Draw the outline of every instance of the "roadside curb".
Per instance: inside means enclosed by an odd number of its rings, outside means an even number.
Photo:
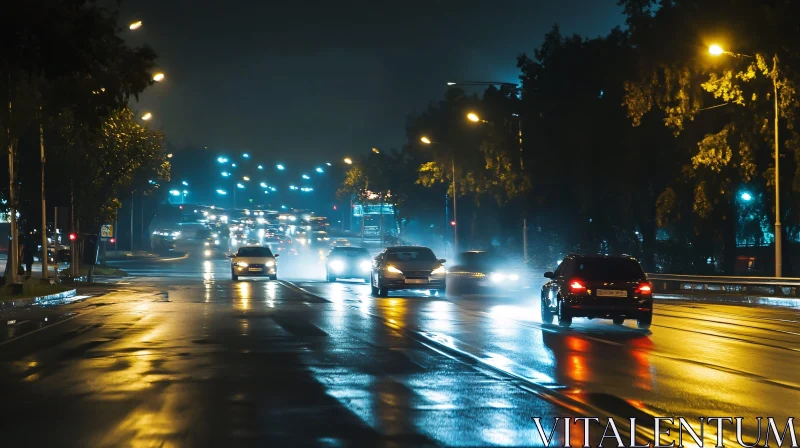
[[[704,302],[730,304],[734,305],[738,304],[751,305],[761,305],[777,307],[800,308],[800,298],[792,298],[769,296],[743,295],[729,294],[715,294],[717,295],[708,294],[704,296],[686,294],[654,293],[653,299],[667,301],[674,300],[692,302]]]
[[[69,298],[74,297],[78,294],[76,289],[72,289],[59,293],[36,297],[15,299],[0,301],[0,310],[15,308],[27,307],[35,305],[47,305],[51,303],[63,300]]]

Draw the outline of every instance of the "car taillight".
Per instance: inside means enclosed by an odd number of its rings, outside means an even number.
[[[572,293],[581,293],[585,291],[586,289],[585,285],[579,280],[575,279],[572,279],[569,284],[571,294]]]
[[[635,293],[644,295],[648,295],[652,293],[652,287],[650,283],[648,282],[643,282],[636,288]]]

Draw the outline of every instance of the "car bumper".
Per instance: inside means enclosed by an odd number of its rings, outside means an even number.
[[[607,318],[623,317],[628,318],[636,318],[646,315],[652,314],[653,303],[651,299],[636,298],[630,299],[620,299],[608,298],[602,299],[590,297],[571,297],[566,299],[564,304],[572,317]]]
[[[250,268],[235,267],[232,272],[238,276],[246,277],[244,276],[271,276],[277,274],[277,269],[273,267],[271,268],[263,268],[259,271],[252,271],[248,269]]]
[[[398,290],[421,290],[442,289],[446,289],[446,282],[444,278],[431,278],[425,283],[407,283],[406,278],[394,279],[388,278],[383,280],[383,286],[389,289]]]

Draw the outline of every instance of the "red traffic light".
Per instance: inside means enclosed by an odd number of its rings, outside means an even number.
[[[116,243],[116,239],[114,238],[110,238],[110,243],[114,244]]]
[[[75,233],[70,233],[69,236],[69,240],[71,241],[75,241],[77,238],[77,234]]]
[[[333,210],[338,210],[338,208],[335,204],[333,207]]]
[[[180,210],[183,210],[184,208],[183,204],[182,206],[181,204],[179,207]]]
[[[450,224],[451,226],[455,226],[456,225],[456,221],[451,221]]]

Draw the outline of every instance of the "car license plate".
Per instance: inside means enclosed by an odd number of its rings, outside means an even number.
[[[595,294],[599,297],[621,297],[625,298],[628,296],[628,292],[625,290],[614,290],[602,289],[598,289]]]
[[[249,271],[252,272],[260,272],[263,270],[260,268],[249,268]]]
[[[408,278],[404,280],[406,284],[428,284],[430,280],[426,279],[417,279],[413,278],[409,279]]]

